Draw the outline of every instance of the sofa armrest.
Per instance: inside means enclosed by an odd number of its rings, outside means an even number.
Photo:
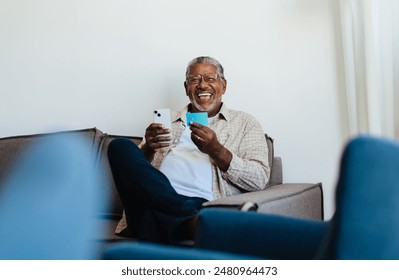
[[[273,259],[310,259],[314,258],[329,228],[329,222],[303,219],[273,215],[261,214],[253,212],[242,212],[223,209],[205,209],[200,212],[196,230],[195,247],[203,249],[214,250]]]
[[[202,205],[205,207],[237,208],[247,202],[250,202],[258,205],[258,212],[263,213],[276,214],[301,218],[314,219],[323,220],[323,200],[322,187],[321,183],[313,184],[302,184],[288,183],[271,186],[262,191],[250,192],[209,201]]]

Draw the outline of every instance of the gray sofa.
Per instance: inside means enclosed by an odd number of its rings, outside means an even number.
[[[323,218],[323,196],[321,183],[299,184],[283,184],[282,162],[280,157],[274,157],[273,143],[273,139],[266,135],[266,140],[269,147],[269,157],[272,170],[269,185],[265,190],[210,201],[204,204],[205,207],[213,207],[236,208],[246,202],[251,202],[258,205],[258,212],[322,220]],[[96,128],[59,132],[58,133],[78,134],[82,135],[92,143],[92,153],[96,159],[99,172],[103,174],[106,181],[104,185],[108,188],[110,208],[104,213],[98,213],[98,217],[105,228],[104,232],[99,232],[97,236],[93,236],[93,239],[101,243],[100,249],[111,242],[116,242],[120,240],[124,240],[129,237],[115,234],[115,228],[122,215],[123,208],[115,187],[107,157],[107,149],[110,142],[114,139],[120,137],[128,138],[132,141],[137,144],[141,141],[142,137],[111,135],[107,134]],[[0,138],[0,188],[10,169],[17,163],[17,159],[25,154],[31,142],[47,135],[48,134],[36,134],[34,135],[28,135]]]

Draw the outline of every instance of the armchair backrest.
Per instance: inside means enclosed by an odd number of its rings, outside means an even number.
[[[395,141],[367,136],[361,136],[351,141],[347,146],[342,157],[336,197],[336,211],[333,221],[333,227],[332,238],[329,250],[331,255],[329,257],[336,259],[399,259],[399,144]]]

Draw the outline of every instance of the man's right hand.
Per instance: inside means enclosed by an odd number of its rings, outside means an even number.
[[[169,143],[165,143],[166,141],[170,141],[171,137],[164,134],[166,134],[171,133],[170,129],[166,129],[162,124],[156,123],[151,123],[147,128],[145,132],[145,138],[146,142],[142,148],[142,150],[148,159],[152,158],[152,157],[157,149],[169,146],[171,144]]]

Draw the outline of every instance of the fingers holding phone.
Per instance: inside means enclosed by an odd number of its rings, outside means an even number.
[[[163,124],[157,123],[151,123],[147,128],[145,134],[146,142],[148,143],[152,142],[157,143],[166,142],[170,141],[170,135],[171,131],[169,128],[165,128]]]
[[[153,122],[146,130],[145,136],[146,142],[151,149],[154,150],[161,148],[166,147],[172,142],[171,124],[171,120],[170,109],[167,108],[163,109],[158,109],[154,110],[153,115]]]

